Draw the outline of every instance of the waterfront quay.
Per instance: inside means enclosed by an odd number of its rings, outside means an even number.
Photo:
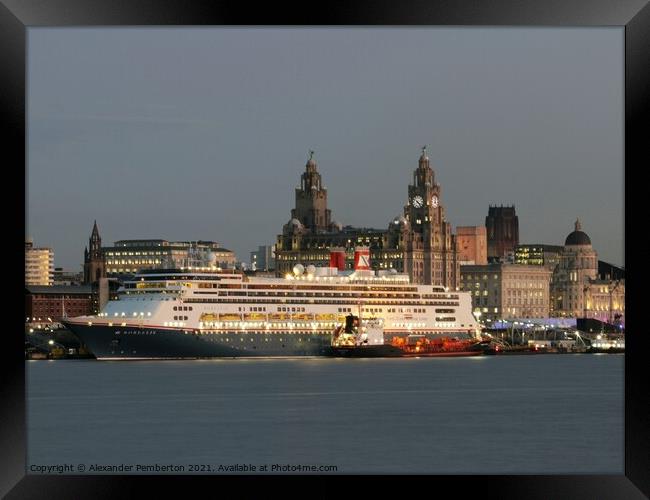
[[[563,321],[555,320],[555,327],[552,319],[544,321],[536,320],[504,321],[498,323],[499,328],[487,328],[482,331],[483,338],[490,341],[496,352],[513,354],[520,353],[619,353],[625,352],[625,333],[608,327],[606,323],[599,323],[601,330],[595,331],[586,331],[568,326],[561,326]],[[593,327],[594,323],[590,321],[587,325]],[[564,322],[564,325],[579,322],[573,322]],[[584,328],[585,322],[578,323]]]
[[[482,335],[482,341],[480,345],[482,355],[523,355],[546,354],[594,354],[598,353],[615,354],[625,352],[625,335],[620,333],[587,333],[572,329],[552,329],[534,328],[533,324],[522,324],[506,330],[485,330]],[[25,327],[25,360],[76,359],[95,359],[91,351],[71,332],[59,324],[30,324]]]
[[[56,323],[28,323],[25,327],[25,360],[73,359],[94,359],[94,355],[87,349],[73,333]]]

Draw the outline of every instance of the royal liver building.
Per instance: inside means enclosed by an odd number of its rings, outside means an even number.
[[[456,241],[451,225],[447,220],[442,202],[440,184],[435,182],[435,176],[424,147],[408,189],[408,199],[402,214],[394,218],[386,229],[362,228],[347,226],[331,220],[331,212],[327,207],[327,191],[323,186],[318,166],[311,153],[299,186],[295,191],[295,207],[292,211],[290,221],[283,226],[282,234],[278,235],[276,247],[276,270],[279,276],[290,272],[295,264],[325,266],[329,265],[329,249],[338,247],[346,250],[346,266],[352,269],[355,246],[370,246],[372,269],[395,269],[409,274],[413,282],[443,286],[454,290],[459,287],[460,270]]]

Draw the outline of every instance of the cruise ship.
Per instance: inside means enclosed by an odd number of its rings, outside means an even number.
[[[449,291],[442,287],[411,284],[408,275],[391,270],[372,271],[369,264],[368,247],[355,249],[355,269],[344,270],[344,253],[331,252],[330,267],[295,266],[292,273],[281,278],[247,276],[239,272],[213,269],[174,269],[142,271],[121,286],[116,300],[110,300],[98,315],[69,318],[63,322],[99,360],[138,359],[177,359],[182,358],[327,356],[331,347],[333,330],[345,323],[346,316],[353,314],[364,320],[375,320],[381,322],[386,343],[410,336],[469,338],[477,338],[481,330],[472,313],[470,292]]]

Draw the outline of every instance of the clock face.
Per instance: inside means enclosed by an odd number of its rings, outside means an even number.
[[[421,208],[423,205],[423,198],[420,196],[418,195],[414,197],[412,201],[414,207],[417,208]]]
[[[433,195],[431,201],[432,206],[434,207],[438,207],[439,203],[438,197],[435,195]]]

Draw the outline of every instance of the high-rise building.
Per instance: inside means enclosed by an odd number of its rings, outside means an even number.
[[[101,244],[101,237],[100,237],[96,221],[95,221],[89,241],[89,245],[84,249],[84,284],[91,284],[99,282],[100,279],[106,277],[106,269],[104,255]]]
[[[515,212],[515,206],[504,206],[490,206],[488,214],[486,218],[485,224],[487,231],[487,256],[490,261],[501,261],[514,256],[515,248],[519,243],[519,231],[518,218]]]
[[[487,233],[485,226],[460,226],[456,228],[456,236],[459,255],[459,260],[461,265],[482,265],[487,264]]]
[[[452,234],[451,224],[447,221],[441,199],[441,187],[436,181],[424,147],[413,175],[413,182],[408,187],[408,200],[403,209],[403,215],[396,217],[390,223],[387,230],[346,226],[331,220],[331,212],[327,207],[327,194],[321,183],[321,177],[312,153],[302,174],[300,187],[296,189],[295,208],[291,212],[291,219],[284,227],[276,242],[276,273],[280,275],[290,272],[295,264],[327,266],[329,261],[329,248],[342,247],[346,253],[346,267],[351,267],[354,247],[361,245],[370,247],[371,266],[375,269],[395,269],[399,272],[408,273],[413,282],[443,286],[455,289],[459,286],[459,266],[456,236]]]
[[[25,286],[52,286],[54,281],[54,251],[50,248],[34,248],[32,239],[28,239],[25,243]]]

